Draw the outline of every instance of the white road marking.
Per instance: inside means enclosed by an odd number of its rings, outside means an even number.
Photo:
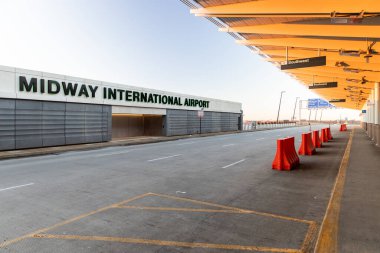
[[[187,142],[178,144],[176,144],[180,146],[183,145],[188,145],[196,143],[197,142]]]
[[[95,155],[95,157],[100,157],[113,155],[124,154],[128,153],[134,150],[128,150],[126,151],[116,152],[103,154]]]
[[[257,138],[259,139],[255,139],[258,140],[264,140],[266,138]]]
[[[227,145],[223,145],[222,147],[226,147],[233,146],[236,144],[225,144]]]
[[[148,162],[153,162],[154,161],[166,159],[175,157],[180,156],[183,154],[179,154],[170,156],[156,158],[154,159],[148,160]]]
[[[34,185],[34,183],[29,183],[27,184],[21,185],[9,187],[8,188],[0,189],[0,192],[13,189],[24,187],[32,185]]]
[[[240,163],[245,161],[245,159],[242,159],[242,160],[235,162],[231,164],[227,165],[221,168],[223,168],[224,169],[232,166]]]
[[[180,193],[181,194],[186,194],[186,192],[180,191],[176,191],[176,194]]]

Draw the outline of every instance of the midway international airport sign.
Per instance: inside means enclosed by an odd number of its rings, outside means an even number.
[[[3,98],[61,102],[74,103],[97,104],[104,104],[116,106],[139,108],[168,109],[183,109],[197,111],[203,109],[207,111],[222,112],[241,113],[242,105],[239,103],[228,101],[160,90],[108,82],[64,75],[4,66],[0,66],[0,97]]]

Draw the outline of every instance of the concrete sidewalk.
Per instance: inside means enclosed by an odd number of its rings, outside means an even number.
[[[350,252],[354,253],[361,252],[379,252],[380,250],[380,163],[380,148],[375,146],[366,134],[364,130],[357,128],[354,135],[345,184],[341,206],[341,211],[339,219],[338,246],[338,252]]]

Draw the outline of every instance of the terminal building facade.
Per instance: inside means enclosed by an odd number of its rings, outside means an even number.
[[[167,136],[184,135],[241,130],[242,124],[242,107],[240,103],[162,91],[68,76],[10,67],[0,66],[0,150],[7,150],[98,142],[106,142],[113,139],[137,136]]]

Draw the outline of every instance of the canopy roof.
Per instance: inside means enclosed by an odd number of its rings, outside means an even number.
[[[278,67],[290,60],[322,56],[326,56],[326,66],[311,67],[285,70],[291,76],[307,86],[327,82],[338,82],[338,87],[330,88],[312,89],[328,101],[340,99],[345,99],[345,102],[333,103],[337,106],[354,109],[361,109],[368,98],[369,94],[375,83],[380,81],[380,43],[376,42],[380,39],[380,1],[372,0],[243,0],[180,0],[191,8],[191,12],[197,16],[205,17],[218,26],[220,31],[228,33],[237,39],[237,43],[248,47]]]

